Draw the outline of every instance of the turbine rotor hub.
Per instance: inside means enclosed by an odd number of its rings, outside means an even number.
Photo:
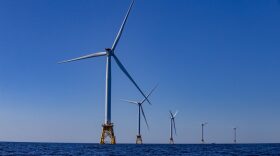
[[[113,52],[111,48],[105,48],[105,50],[108,56],[113,54]]]

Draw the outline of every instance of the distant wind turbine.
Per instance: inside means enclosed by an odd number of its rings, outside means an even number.
[[[158,86],[155,86],[150,92],[147,96],[146,98],[145,98],[141,101],[135,101],[120,99],[123,101],[134,104],[138,105],[138,135],[136,137],[136,144],[142,144],[141,128],[141,112],[143,117],[144,117],[145,121],[146,124],[148,129],[149,129],[149,126],[144,112],[142,104],[146,101],[147,101],[147,97],[148,99],[149,97],[153,92],[156,88]]]
[[[236,145],[237,141],[237,137],[236,130],[237,132],[237,127],[235,127],[233,128],[234,132],[234,142]]]
[[[201,138],[202,143],[205,143],[204,136],[204,126],[209,123],[206,122],[201,124],[202,128],[202,140]]]
[[[170,111],[169,110],[170,116],[170,144],[174,144],[173,133],[173,127],[176,135],[177,135],[175,123],[175,117],[178,113],[178,111],[174,112],[176,113],[174,114]]]
[[[113,124],[111,121],[111,58],[113,57],[119,67],[122,71],[129,79],[145,98],[146,98],[145,94],[143,92],[134,80],[120,61],[116,55],[115,50],[117,46],[122,34],[129,15],[132,7],[134,3],[134,0],[132,0],[132,1],[125,17],[113,44],[111,48],[105,48],[105,51],[103,52],[92,53],[87,55],[72,59],[60,62],[60,63],[64,63],[69,62],[96,57],[102,56],[106,56],[106,85],[105,106],[105,123],[101,126],[103,127],[100,141],[100,145],[105,143],[105,139],[108,135],[109,136],[111,140],[111,144],[115,144],[117,142],[116,141],[113,129]],[[146,101],[150,103],[148,99]]]

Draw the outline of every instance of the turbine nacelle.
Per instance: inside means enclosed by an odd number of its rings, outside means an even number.
[[[113,54],[114,53],[111,48],[105,48],[105,49],[107,56],[109,56]]]
[[[175,119],[175,115],[176,116],[178,112],[177,110],[174,114],[170,111],[169,110],[170,116],[171,119]]]
[[[203,123],[200,125],[204,126],[208,124],[208,122],[204,122],[206,123]]]

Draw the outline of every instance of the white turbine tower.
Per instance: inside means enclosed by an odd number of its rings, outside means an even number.
[[[102,56],[106,56],[106,85],[105,106],[105,123],[101,126],[103,127],[100,141],[100,145],[105,143],[105,139],[108,135],[109,136],[111,140],[111,144],[115,144],[116,143],[113,128],[113,124],[111,121],[111,58],[113,57],[119,67],[123,72],[135,86],[145,98],[146,98],[145,94],[143,92],[130,75],[126,69],[115,54],[115,50],[117,46],[122,34],[129,15],[132,7],[134,3],[134,0],[131,3],[126,15],[124,19],[117,35],[111,48],[105,48],[105,51],[103,52],[92,53],[87,55],[72,59],[60,62],[60,63],[64,63],[69,62],[96,57]],[[150,103],[148,99],[146,101]]]
[[[206,122],[201,124],[202,128],[202,140],[201,138],[202,143],[205,143],[204,136],[204,126],[209,123]]]
[[[176,131],[175,120],[175,116],[176,116],[178,112],[177,110],[173,116],[173,113],[170,111],[169,110],[170,116],[170,144],[174,144],[173,133],[173,127],[176,135],[177,134]]]
[[[148,97],[146,98],[145,98],[141,101],[136,101],[126,100],[120,99],[123,101],[134,104],[138,105],[138,133],[136,137],[136,144],[142,144],[141,129],[141,114],[142,112],[142,116],[143,116],[148,129],[149,129],[149,126],[144,112],[142,104],[146,101],[147,101],[147,98],[149,98],[149,97],[156,88],[158,86],[155,86],[150,92],[147,96]]]

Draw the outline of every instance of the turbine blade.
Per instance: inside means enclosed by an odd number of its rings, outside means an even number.
[[[139,104],[135,101],[127,100],[123,99],[119,99],[122,101],[129,102],[127,103]]]
[[[176,136],[177,135],[175,123],[175,119],[173,117],[172,121],[173,119],[173,124],[175,132]]]
[[[126,15],[121,26],[117,35],[111,49],[113,50],[111,51],[114,51],[118,43],[121,36],[126,23],[128,17],[130,13],[132,7],[134,3],[134,0],[132,0],[131,4],[130,5],[129,10],[128,10]]]
[[[60,63],[64,63],[80,60],[94,57],[103,56],[107,54],[106,52],[96,52],[98,53],[94,53],[87,55],[72,59],[59,62]]]
[[[178,111],[176,111],[174,115],[174,119],[175,117],[178,113]]]
[[[149,126],[144,112],[142,105],[140,105],[141,111],[143,116],[145,120],[145,122],[147,126],[148,130],[149,128]]]
[[[144,103],[153,92],[157,87],[159,85],[157,84],[150,92],[146,98],[144,98],[141,102],[141,104]]]
[[[111,55],[113,56],[117,64],[124,73],[131,81],[140,92],[146,99],[146,96],[140,88],[133,79],[122,64],[119,60],[115,54]],[[150,102],[147,98],[147,102],[150,103]]]

